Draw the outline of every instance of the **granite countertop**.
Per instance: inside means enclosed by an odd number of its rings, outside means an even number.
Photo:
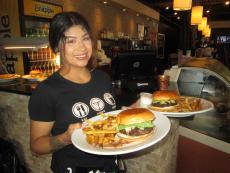
[[[30,82],[21,78],[19,78],[15,80],[10,82],[1,82],[0,85],[0,91],[4,91],[14,93],[26,95],[31,95],[31,94],[38,84],[38,82]]]

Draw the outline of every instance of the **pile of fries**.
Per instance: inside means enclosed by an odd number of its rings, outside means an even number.
[[[94,146],[99,147],[104,147],[102,148],[109,147],[118,147],[123,145],[124,144],[128,143],[128,141],[121,139],[116,136],[117,131],[117,127],[118,123],[117,124],[116,116],[110,115],[101,115],[102,118],[98,120],[93,122],[89,120],[87,120],[87,124],[88,124],[84,129],[83,127],[83,131],[86,135],[86,139],[88,143]]]
[[[202,108],[201,104],[201,100],[200,98],[190,97],[180,97],[179,101],[179,105],[177,109],[178,112],[189,112],[200,111]]]

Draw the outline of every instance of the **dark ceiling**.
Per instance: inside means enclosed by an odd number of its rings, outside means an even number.
[[[209,17],[208,18],[209,21],[224,20],[230,20],[230,5],[225,5],[226,0],[193,0],[193,6],[196,5],[200,5],[204,6],[204,12],[203,16]],[[178,23],[182,21],[183,21],[183,17],[187,16],[184,14],[190,15],[191,11],[179,11],[177,15],[174,14],[175,11],[173,9],[173,0],[137,0],[140,2],[160,12],[161,18],[161,20],[164,19],[167,21],[174,23]],[[169,9],[168,10],[164,9],[168,6],[169,6]],[[205,11],[209,10],[210,12],[208,13]],[[178,21],[178,17],[179,15],[180,19]]]

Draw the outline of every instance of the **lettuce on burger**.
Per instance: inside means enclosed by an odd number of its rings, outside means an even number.
[[[129,109],[122,111],[117,115],[118,129],[119,132],[117,134],[120,138],[124,138],[128,140],[133,140],[144,139],[149,136],[151,135],[154,130],[154,125],[153,121],[155,120],[155,116],[154,113],[147,109],[143,108],[132,108],[134,109]]]

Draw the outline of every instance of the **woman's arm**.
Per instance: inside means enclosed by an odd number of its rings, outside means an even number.
[[[30,131],[30,146],[32,151],[37,154],[46,154],[51,153],[69,144],[71,144],[71,135],[74,129],[82,127],[80,126],[82,125],[78,123],[74,124],[70,124],[67,131],[59,135],[55,136],[51,136],[51,130],[53,126],[54,122],[47,122],[35,121],[31,120]]]

